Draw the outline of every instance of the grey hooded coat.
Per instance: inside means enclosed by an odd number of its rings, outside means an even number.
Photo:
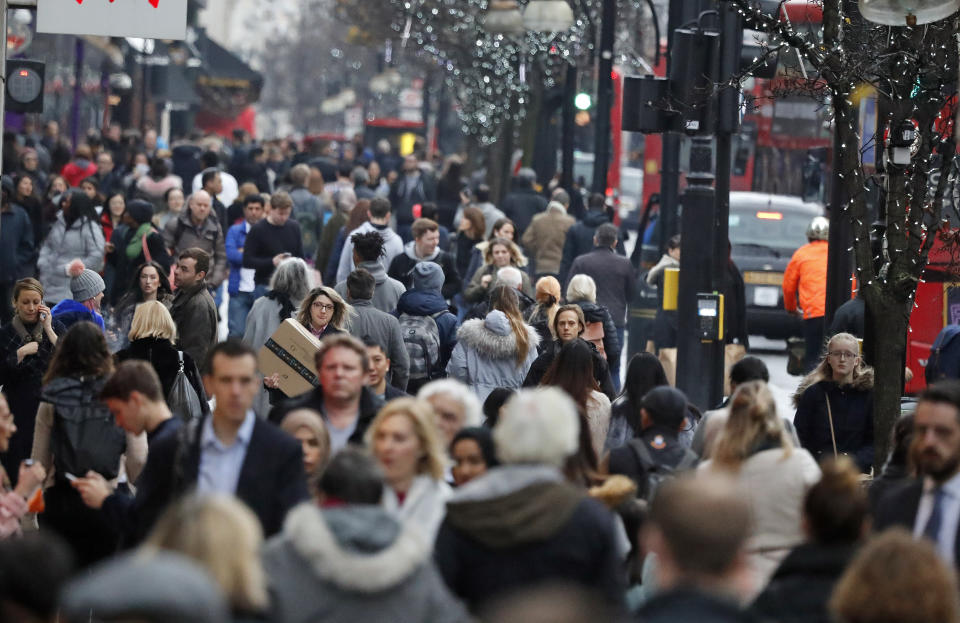
[[[532,364],[538,355],[537,350],[540,340],[539,333],[532,327],[525,324],[528,346],[526,357],[518,364],[517,357],[518,349],[517,340],[505,314],[497,309],[488,313],[485,318],[465,321],[457,333],[458,341],[447,367],[448,375],[461,381],[473,389],[482,403],[493,389],[499,387],[520,388]]]

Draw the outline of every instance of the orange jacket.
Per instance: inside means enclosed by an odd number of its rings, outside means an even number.
[[[784,307],[790,313],[797,309],[798,289],[799,291],[799,306],[802,310],[805,320],[825,316],[825,306],[827,278],[828,245],[827,241],[813,241],[799,248],[792,257],[784,274],[783,283]]]

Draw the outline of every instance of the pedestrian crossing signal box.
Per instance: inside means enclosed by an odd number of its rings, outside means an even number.
[[[699,321],[699,337],[702,342],[722,341],[724,337],[723,319],[724,315],[724,295],[716,293],[697,293],[697,313]]]

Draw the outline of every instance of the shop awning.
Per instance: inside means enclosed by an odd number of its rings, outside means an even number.
[[[202,101],[202,108],[219,117],[234,117],[258,100],[263,86],[263,76],[251,68],[243,60],[208,37],[204,31],[198,29],[194,44],[202,63],[198,71],[195,86],[196,90]]]

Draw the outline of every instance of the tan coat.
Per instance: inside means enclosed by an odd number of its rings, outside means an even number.
[[[548,209],[547,211],[536,215],[522,237],[521,242],[528,255],[533,257],[535,261],[535,269],[537,274],[549,273],[558,274],[562,257],[567,230],[576,222],[574,218],[556,209]]]

